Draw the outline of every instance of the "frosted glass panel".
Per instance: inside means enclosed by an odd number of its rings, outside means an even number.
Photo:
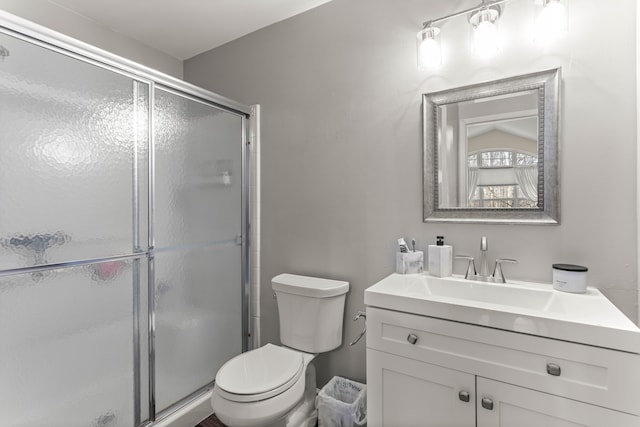
[[[156,388],[157,409],[161,410],[211,382],[224,362],[241,352],[242,324],[240,275],[241,269],[241,246],[228,244],[189,251],[172,251],[157,253],[156,258]]]
[[[156,208],[155,215],[156,247],[192,245],[197,243],[232,240],[241,231],[241,185],[242,121],[240,117],[205,104],[162,90],[157,90],[155,94]]]
[[[137,292],[134,291],[134,307],[138,307],[138,316],[134,316],[134,329],[137,328],[137,340],[134,332],[134,356],[138,356],[134,361],[138,363],[138,373],[134,368],[134,375],[137,375],[138,383],[138,389],[134,389],[134,396],[139,395],[139,410],[138,421],[144,421],[149,419],[149,400],[150,396],[149,389],[149,325],[148,294],[149,288],[148,263],[146,257],[145,259],[133,261],[134,277],[140,277],[137,286]]]
[[[218,368],[231,357],[242,351],[242,303],[241,246],[236,244],[235,237],[241,234],[242,119],[238,116],[165,90],[155,90],[155,239],[157,251],[155,259],[156,336],[156,409],[161,410],[213,381]]]
[[[140,217],[145,218],[148,135],[148,85],[109,70],[83,62],[0,33],[0,43],[11,52],[0,64],[0,186],[0,268],[12,268],[133,253],[136,245],[133,226],[136,200],[141,200]],[[135,172],[143,179],[134,186]],[[144,233],[140,241],[146,241]]]
[[[86,427],[90,426],[129,427],[134,424],[134,408],[133,293],[136,280],[146,281],[146,277],[135,279],[133,264],[140,261],[144,273],[147,267],[146,260],[134,261],[118,261],[4,277],[0,279],[0,396],[0,425],[16,427]]]

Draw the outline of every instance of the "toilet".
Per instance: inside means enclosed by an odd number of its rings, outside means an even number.
[[[315,400],[316,391],[315,368],[311,362],[318,353],[330,351],[342,345],[342,331],[345,299],[349,286],[349,282],[289,274],[280,274],[272,279],[272,287],[277,299],[280,324],[280,338],[282,345],[267,344],[259,348],[241,354],[226,362],[217,373],[212,398],[212,406],[215,414],[225,424],[232,427],[268,426],[273,427],[288,427],[315,426],[316,419]]]

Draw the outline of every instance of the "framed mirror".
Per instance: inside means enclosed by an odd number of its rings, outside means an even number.
[[[424,222],[460,222],[528,224],[559,224],[558,135],[560,68],[427,94],[423,94]]]

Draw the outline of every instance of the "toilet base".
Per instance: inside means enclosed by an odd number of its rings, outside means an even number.
[[[283,427],[315,427],[317,423],[316,396],[316,377],[315,366],[311,363],[309,363],[305,372],[305,392],[302,400],[287,415],[284,419]]]

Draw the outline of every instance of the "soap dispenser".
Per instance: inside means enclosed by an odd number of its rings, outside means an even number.
[[[428,245],[428,273],[437,277],[444,277],[451,276],[452,272],[453,256],[453,250],[452,246],[444,244],[444,236],[437,236],[435,245]]]

